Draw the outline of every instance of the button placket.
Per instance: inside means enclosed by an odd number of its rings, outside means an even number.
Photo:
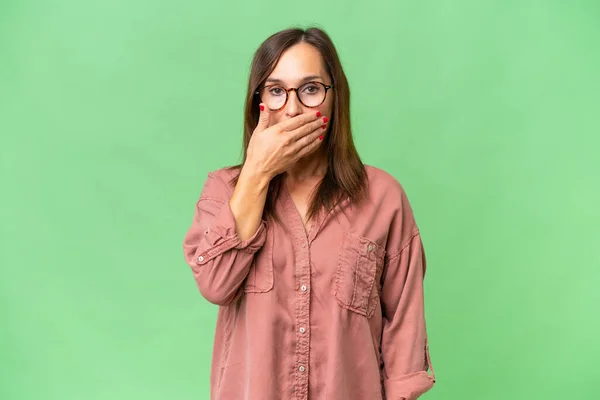
[[[308,395],[308,372],[310,341],[310,334],[307,329],[310,319],[310,252],[308,251],[309,246],[304,239],[297,242],[296,276],[299,285],[296,294],[296,324],[297,328],[296,333],[295,366],[296,364],[295,391],[297,399],[306,399]]]
[[[302,223],[301,217],[290,195],[284,185],[283,196],[283,213],[289,217],[291,231],[294,238],[293,244],[295,259],[295,326],[300,327],[296,331],[296,339],[294,363],[295,374],[294,379],[294,398],[298,400],[306,400],[308,396],[308,376],[310,333],[306,328],[310,322],[310,262],[310,243],[316,233],[315,224],[311,227],[308,235]],[[304,333],[299,332],[304,327]]]

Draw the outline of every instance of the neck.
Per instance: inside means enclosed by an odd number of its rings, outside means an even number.
[[[310,182],[316,178],[320,180],[326,173],[328,165],[327,155],[325,146],[321,146],[318,150],[299,160],[285,172],[284,179],[288,186],[294,187],[297,183]]]

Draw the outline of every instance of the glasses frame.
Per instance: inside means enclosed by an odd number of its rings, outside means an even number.
[[[282,106],[276,109],[268,108],[272,111],[279,111],[285,107],[289,99],[289,93],[292,91],[296,92],[296,96],[299,102],[304,106],[308,108],[314,108],[318,107],[324,103],[327,97],[327,93],[330,89],[334,88],[334,84],[327,85],[321,82],[317,81],[310,81],[304,83],[298,87],[294,88],[286,88],[279,84],[275,84],[263,86],[254,92],[260,100],[260,92],[265,89],[277,86],[282,88],[286,93],[286,98]],[[313,106],[309,106],[305,104],[301,101],[297,91],[301,87],[312,83],[313,84],[318,84],[324,87],[325,93],[323,100],[320,104]]]

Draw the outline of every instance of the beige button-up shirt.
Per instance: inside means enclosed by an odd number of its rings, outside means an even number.
[[[211,400],[380,400],[415,399],[434,385],[435,377],[430,361],[424,313],[423,281],[425,272],[425,257],[421,239],[410,204],[402,187],[394,177],[379,168],[366,165],[369,184],[369,199],[358,208],[345,202],[329,213],[320,212],[307,235],[295,204],[284,184],[275,209],[285,225],[273,224],[264,220],[251,238],[242,242],[236,233],[235,220],[228,202],[234,188],[227,183],[236,172],[222,169],[209,173],[197,203],[191,226],[184,239],[183,250],[201,294],[210,302],[219,305],[211,372]]]

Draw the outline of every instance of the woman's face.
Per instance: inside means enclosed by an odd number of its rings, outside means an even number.
[[[297,88],[304,83],[312,81],[320,82],[326,85],[332,84],[330,76],[327,74],[321,54],[316,48],[309,44],[305,43],[299,43],[286,50],[281,56],[275,68],[266,80],[265,85],[270,85],[277,84],[287,88]],[[270,118],[270,126],[303,113],[320,111],[322,115],[331,119],[333,107],[333,102],[334,90],[328,89],[325,100],[319,107],[306,107],[299,100],[295,91],[290,92],[287,102],[283,108],[277,111],[271,111]]]

